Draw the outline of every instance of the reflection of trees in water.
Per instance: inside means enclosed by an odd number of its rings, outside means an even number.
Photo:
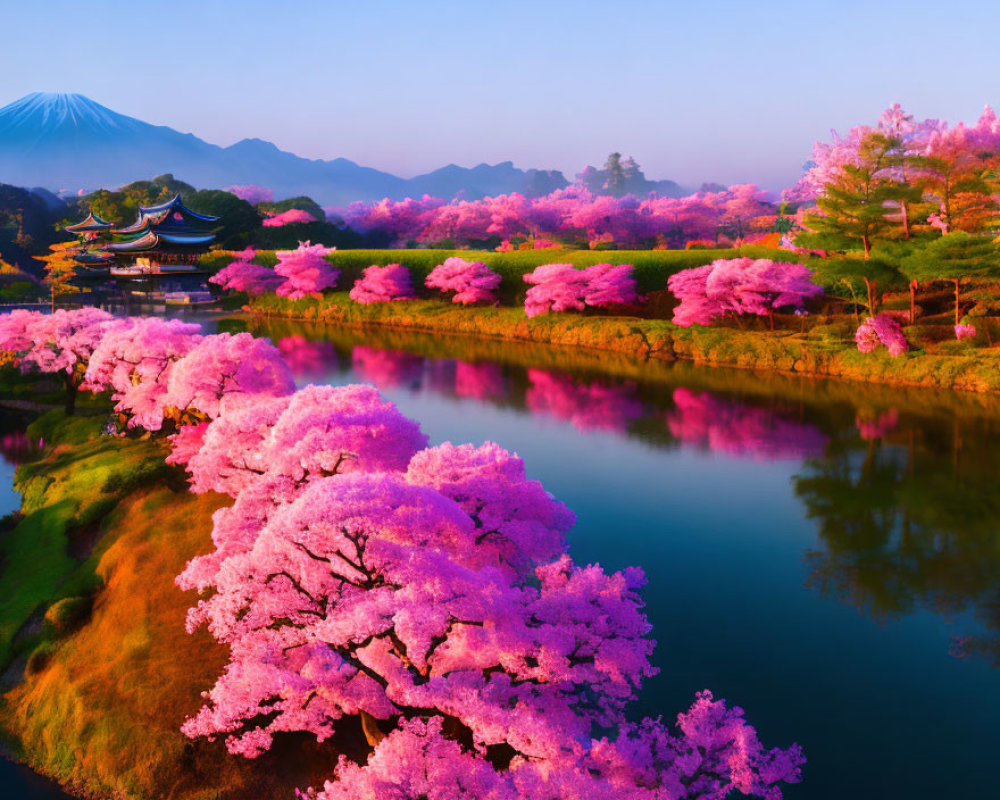
[[[801,459],[822,455],[827,443],[827,437],[814,425],[784,417],[767,408],[720,399],[708,393],[697,393],[685,388],[677,388],[673,394],[674,408],[666,413],[666,423],[672,435],[683,442],[732,456],[754,458],[758,460]]]
[[[842,435],[835,438],[823,459],[813,460],[795,479],[796,494],[804,501],[810,517],[818,521],[823,550],[807,552],[808,586],[855,607],[880,622],[925,608],[949,619],[971,611],[982,625],[986,633],[961,637],[951,651],[958,655],[983,653],[1000,665],[1000,499],[996,489],[1000,455],[991,444],[998,432],[984,424],[938,421],[921,418],[904,422],[886,438]],[[859,425],[862,435],[873,433]]]

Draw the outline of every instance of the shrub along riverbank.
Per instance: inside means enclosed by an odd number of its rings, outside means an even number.
[[[723,327],[678,327],[665,320],[571,314],[548,314],[529,319],[519,307],[458,307],[443,300],[419,300],[361,305],[350,300],[344,291],[293,301],[270,294],[253,299],[247,309],[260,318],[277,317],[348,326],[378,326],[441,334],[460,334],[614,352],[648,358],[689,360],[702,364],[910,386],[920,386],[981,392],[1000,391],[1000,361],[994,348],[976,347],[974,341],[941,342],[930,350],[915,349],[897,358],[890,357],[884,350],[866,354],[858,352],[853,339],[853,318],[840,316],[814,321],[810,329],[769,331]]]

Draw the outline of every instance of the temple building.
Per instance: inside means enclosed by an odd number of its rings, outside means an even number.
[[[74,256],[78,264],[76,274],[80,284],[95,288],[112,280],[125,299],[137,297],[149,301],[191,300],[194,295],[202,298],[209,291],[205,281],[206,272],[198,265],[199,258],[216,238],[215,231],[219,218],[194,212],[183,204],[179,194],[170,200],[157,206],[141,207],[135,222],[123,227],[115,227],[90,212],[84,220],[65,229],[81,237],[81,246]]]

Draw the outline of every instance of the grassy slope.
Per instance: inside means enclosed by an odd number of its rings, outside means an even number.
[[[285,317],[351,326],[383,326],[435,333],[462,334],[616,352],[646,357],[690,359],[698,363],[897,384],[980,391],[1000,391],[1000,373],[995,352],[963,342],[950,342],[929,352],[918,350],[894,359],[883,350],[861,355],[853,344],[851,320],[843,319],[829,325],[819,325],[806,332],[741,330],[730,328],[678,327],[664,320],[549,313],[529,320],[519,308],[463,308],[438,300],[421,300],[364,306],[351,302],[345,293],[340,292],[294,301],[270,295],[254,299],[250,310],[263,317]]]
[[[336,750],[302,740],[285,743],[299,755],[290,769],[275,770],[281,752],[251,762],[227,754],[221,741],[189,743],[178,731],[183,718],[198,709],[200,693],[209,687],[226,662],[226,652],[202,631],[192,637],[184,631],[185,611],[195,598],[179,591],[172,580],[191,556],[210,548],[211,515],[227,498],[186,493],[163,464],[163,443],[97,437],[93,420],[62,421],[60,412],[53,412],[31,431],[34,436],[43,427],[47,442],[60,442],[40,461],[20,468],[17,479],[24,496],[24,520],[2,539],[4,559],[0,576],[0,612],[8,689],[0,705],[0,722],[12,750],[36,769],[53,777],[81,795],[106,798],[260,798],[293,796],[293,787],[317,783],[332,772]],[[93,613],[78,630],[60,633],[50,624],[29,623],[63,596],[92,595]],[[81,525],[100,527],[92,553],[73,558],[68,533]],[[24,668],[28,649],[35,653]]]

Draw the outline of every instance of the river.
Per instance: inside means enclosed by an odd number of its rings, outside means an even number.
[[[804,783],[786,790],[792,800],[991,798],[1000,735],[1000,492],[1000,399],[716,370],[527,346],[373,331],[363,333],[281,323],[253,330],[272,338],[294,367],[299,384],[372,382],[421,424],[433,443],[493,440],[523,456],[529,472],[578,514],[570,549],[578,563],[599,562],[610,571],[634,564],[645,569],[647,610],[658,644],[653,660],[662,672],[648,682],[633,712],[671,717],[691,703],[695,692],[707,687],[743,708],[767,745],[802,744],[808,759]]]

